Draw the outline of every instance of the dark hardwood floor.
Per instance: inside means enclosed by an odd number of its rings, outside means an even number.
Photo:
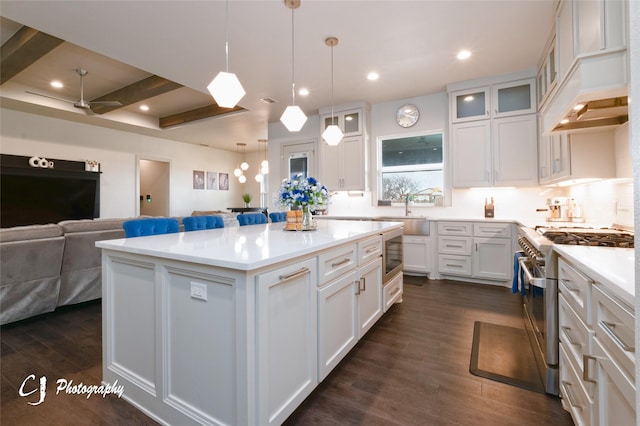
[[[328,376],[287,421],[287,425],[556,425],[573,425],[571,418],[562,408],[559,399],[470,375],[468,371],[474,320],[519,327],[523,326],[519,298],[505,288],[446,281],[432,281],[422,278],[406,277],[404,302],[391,308],[332,373]],[[73,380],[73,384],[99,385],[101,380],[101,307],[97,301],[1,327],[1,389],[0,424],[5,425],[151,425],[155,422],[116,396],[56,394],[57,379]],[[27,403],[39,401],[39,391],[23,398],[19,393],[20,386],[31,373],[36,379],[26,381],[24,392],[37,389],[40,377],[47,377],[46,396],[42,405],[32,406]]]

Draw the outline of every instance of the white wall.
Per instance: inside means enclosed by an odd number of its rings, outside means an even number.
[[[170,215],[175,216],[189,215],[194,210],[213,210],[242,205],[241,195],[243,188],[236,180],[232,179],[236,156],[235,152],[231,152],[84,124],[19,112],[2,108],[0,116],[0,134],[1,138],[0,153],[30,156],[37,155],[49,158],[77,161],[94,160],[101,163],[101,217],[131,217],[136,215],[138,202],[136,169],[138,157],[171,162]],[[230,174],[229,191],[193,190],[193,170],[225,172]]]

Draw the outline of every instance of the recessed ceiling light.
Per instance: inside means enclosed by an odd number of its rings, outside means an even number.
[[[581,110],[584,106],[584,104],[579,104],[581,103],[577,104],[572,108],[576,111],[577,111]]]
[[[149,106],[147,105],[140,105],[139,109],[143,111],[149,111]]]
[[[55,88],[63,88],[64,86],[62,82],[55,80],[53,81],[51,81],[50,85]]]
[[[471,52],[468,50],[461,50],[457,55],[457,59],[462,60],[468,59],[471,56]]]
[[[376,72],[371,72],[367,75],[367,79],[371,81],[375,81],[375,80],[379,79],[379,74]]]
[[[300,90],[299,88],[298,94],[302,96],[308,96],[309,94],[309,90],[306,88],[301,88]]]
[[[560,124],[565,124],[569,122],[569,119],[566,119],[566,118],[562,120],[561,119]]]

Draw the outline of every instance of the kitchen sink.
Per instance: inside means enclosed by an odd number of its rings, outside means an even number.
[[[373,217],[372,220],[377,221],[402,222],[404,223],[404,235],[417,235],[430,236],[430,223],[428,218],[424,217],[393,216],[380,216],[378,217]]]

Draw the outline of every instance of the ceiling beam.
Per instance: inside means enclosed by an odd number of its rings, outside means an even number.
[[[232,108],[223,108],[214,103],[214,104],[209,105],[191,110],[159,118],[159,127],[163,129],[174,126],[183,124],[194,121],[226,114],[238,111],[244,111],[245,109],[239,106],[236,106]]]
[[[26,26],[22,26],[14,35],[1,46],[0,51],[0,85],[5,83],[46,54],[65,41],[60,39]]]
[[[104,105],[92,107],[92,111],[98,114],[103,114],[153,97],[184,87],[182,85],[155,75],[149,77],[119,89],[115,91],[95,99],[90,102],[110,101],[117,101],[122,104],[119,106],[114,106]]]

